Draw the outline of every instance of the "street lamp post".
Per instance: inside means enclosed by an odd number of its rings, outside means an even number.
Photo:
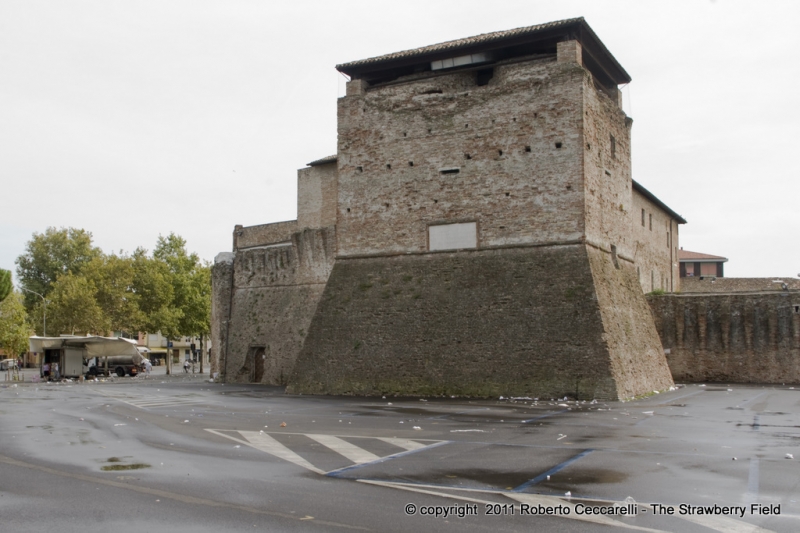
[[[39,293],[26,288],[22,287],[22,290],[32,293],[42,298],[43,302],[43,337],[46,337],[46,300],[43,295],[39,294]]]

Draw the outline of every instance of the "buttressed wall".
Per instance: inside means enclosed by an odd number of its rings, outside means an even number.
[[[649,297],[655,321],[665,349],[669,352],[667,358],[675,380],[694,382],[713,381],[744,383],[800,383],[800,291],[793,289],[781,290],[779,285],[778,290],[719,293],[674,294]]]
[[[631,80],[581,18],[455,41],[337,66],[352,78],[338,104],[338,154],[315,162],[298,173],[298,220],[235,230],[233,259],[219,262],[214,275],[214,297],[229,300],[215,304],[214,346],[219,346],[219,367],[228,380],[287,383],[289,392],[344,394],[528,395],[544,397],[625,398],[667,388],[673,383],[636,271],[637,240],[631,233],[632,192],[629,119],[621,109],[618,85]]]
[[[434,69],[446,53],[467,64],[460,52],[440,52],[417,60],[431,68],[395,63],[392,57],[339,66],[353,78],[339,104],[337,258],[289,383],[291,392],[347,394],[452,394],[478,396],[505,394],[624,398],[667,388],[673,381],[636,275],[631,234],[630,121],[621,110],[616,86],[601,67],[588,68],[582,43],[589,43],[588,64],[597,66],[602,51],[588,38],[578,41],[571,32],[534,46],[521,55],[504,50],[469,57],[505,57],[479,67]]]

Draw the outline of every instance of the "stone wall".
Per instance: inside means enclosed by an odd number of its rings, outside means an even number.
[[[658,289],[670,292],[681,292],[681,281],[677,257],[679,243],[678,224],[658,206],[634,190],[630,224],[635,248],[634,255],[641,287],[645,293]]]
[[[650,320],[648,303],[641,291],[633,264],[619,257],[615,262],[612,253],[592,247],[587,247],[597,300],[604,328],[604,339],[607,346],[612,371],[617,387],[617,398],[628,398],[669,388],[673,382],[654,323]]]
[[[297,201],[298,209],[297,227],[302,228],[321,228],[335,225],[338,199],[337,192],[337,168],[336,159],[329,163],[308,167],[298,170],[298,197]]]
[[[530,395],[535,397],[620,398],[666,388],[672,384],[652,326],[648,342],[630,336],[641,336],[636,310],[648,312],[631,267],[611,273],[601,262],[611,264],[610,255],[590,250],[584,245],[526,247],[337,260],[289,384],[289,392],[370,395],[452,395],[467,396]],[[626,305],[637,298],[641,300],[631,312],[615,310],[614,305]],[[617,328],[605,335],[604,320],[617,321]],[[596,277],[606,278],[600,291],[595,293]],[[619,348],[628,341],[628,349]]]
[[[675,381],[699,382],[708,381],[746,383],[800,383],[800,290],[787,291],[738,294],[677,294],[648,297],[652,312]]]
[[[583,210],[581,117],[583,80],[587,72],[577,63],[557,62],[554,55],[526,61],[496,64],[487,86],[476,85],[476,71],[451,72],[424,79],[414,79],[354,92],[339,100],[339,207],[338,211],[339,256],[426,251],[428,225],[450,222],[477,222],[479,246],[488,246],[577,241],[583,234]]]
[[[689,277],[681,279],[681,293],[716,293],[739,292],[780,292],[783,290],[782,285],[786,284],[789,289],[794,290],[800,290],[800,280],[790,277],[752,278],[728,278],[724,277],[715,279],[711,278],[702,279],[697,277]]]
[[[634,251],[631,240],[630,215],[632,196],[631,171],[631,145],[630,138],[632,122],[614,101],[604,92],[598,89],[590,73],[586,69],[582,81],[582,135],[579,141],[582,145],[585,204],[585,234],[588,241],[607,248],[614,245],[620,255],[632,258]]]
[[[209,360],[210,368],[210,375],[221,372],[220,362],[224,360],[227,353],[228,339],[228,327],[230,316],[230,307],[232,300],[233,267],[235,254],[230,252],[222,252],[216,256],[212,271],[211,325],[211,352]]]
[[[335,229],[331,227],[322,229],[309,229],[293,234],[289,245],[251,248],[237,251],[232,265],[216,263],[213,275],[215,302],[219,301],[220,318],[226,309],[224,301],[226,295],[230,303],[231,327],[224,326],[217,320],[222,349],[220,353],[219,371],[226,376],[226,382],[255,382],[277,385],[284,385],[302,345],[334,261],[335,251]],[[225,286],[225,276],[231,277],[232,267],[233,291]]]
[[[244,227],[239,225],[235,227],[233,237],[233,251],[254,247],[287,242],[291,240],[291,235],[300,229],[296,220],[266,224]]]

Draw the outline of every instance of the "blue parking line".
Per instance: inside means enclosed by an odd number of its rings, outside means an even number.
[[[454,441],[441,441],[418,449],[402,452],[377,459],[369,462],[357,464],[342,468],[330,471],[324,474],[325,476],[337,478],[341,477],[341,474],[360,468],[377,464],[393,459],[403,457],[438,447],[443,445],[452,443]]]
[[[547,477],[553,475],[563,469],[580,459],[595,451],[594,449],[588,449],[559,464],[549,470],[513,489],[512,492],[523,492],[528,488],[541,482],[547,479]]]

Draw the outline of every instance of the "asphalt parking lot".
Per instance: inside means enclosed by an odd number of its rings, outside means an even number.
[[[98,528],[202,531],[215,529],[322,530],[341,528],[392,531],[427,529],[583,531],[627,529],[655,531],[797,531],[800,527],[800,452],[800,391],[790,386],[765,387],[721,384],[693,384],[631,402],[577,402],[553,398],[508,398],[485,400],[446,398],[373,398],[286,396],[279,387],[209,383],[207,375],[177,374],[165,377],[157,366],[151,379],[119,378],[103,382],[46,384],[2,382],[0,393],[1,476],[0,507],[46,509],[13,522],[16,531],[36,530],[53,518],[86,532],[81,517],[94,516]],[[143,515],[137,505],[153,506],[159,504]],[[131,506],[115,505],[117,498],[132,502]],[[60,495],[57,487],[71,487]]]

